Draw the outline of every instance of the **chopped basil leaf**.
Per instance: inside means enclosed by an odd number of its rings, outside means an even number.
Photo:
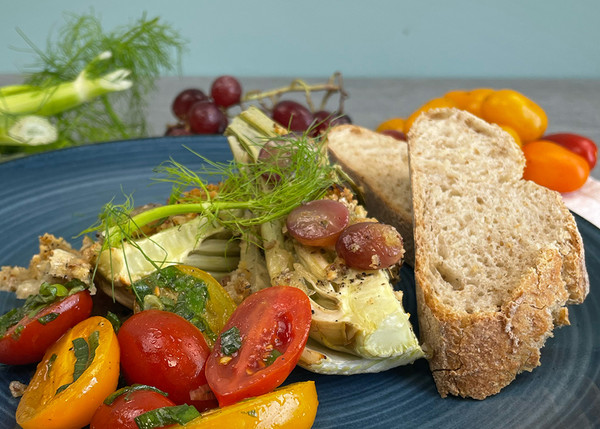
[[[56,354],[52,354],[48,361],[47,366],[46,378],[49,379],[50,377],[50,372],[55,361],[57,357],[57,355]]]
[[[166,397],[168,396],[168,394],[155,387],[141,384],[132,384],[134,385],[124,387],[114,392],[110,395],[104,400],[104,404],[111,405],[119,396],[124,395],[128,395],[136,391],[145,390],[153,391],[158,393]]]
[[[139,429],[149,429],[160,428],[168,425],[178,423],[176,424],[184,425],[199,416],[200,414],[195,407],[185,404],[176,406],[166,407],[155,409],[142,414],[135,417],[135,421]]]
[[[110,322],[113,327],[113,329],[117,334],[122,324],[122,323],[119,317],[114,313],[110,311],[107,311],[106,317]]]
[[[99,344],[99,331],[93,331],[89,336],[87,341],[83,338],[79,337],[72,340],[74,354],[76,360],[74,364],[73,379],[71,383],[64,384],[57,389],[56,394],[60,393],[68,387],[80,377],[91,364],[95,356],[95,352]]]
[[[278,357],[282,355],[282,354],[279,350],[275,349],[274,348],[265,360],[265,364],[268,366],[274,363],[274,362]]]
[[[250,410],[246,412],[245,413],[250,416],[256,418],[258,417],[256,410],[252,409],[253,410]]]
[[[59,315],[59,313],[53,312],[52,312],[40,317],[37,319],[40,324],[45,325],[50,322],[56,319]]]
[[[17,341],[19,339],[22,332],[24,328],[24,325],[19,325],[14,331],[11,336],[12,336],[13,340]]]
[[[241,338],[239,329],[235,326],[226,331],[221,334],[221,352],[226,355],[229,356],[238,351],[242,344],[242,340]]]
[[[209,298],[208,287],[204,281],[181,271],[175,266],[167,266],[133,283],[132,289],[140,307],[144,309],[158,309],[175,313],[192,323],[214,341],[217,337],[216,333],[212,332],[204,316],[207,302]]]

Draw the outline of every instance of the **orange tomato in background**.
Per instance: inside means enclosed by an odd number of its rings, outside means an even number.
[[[522,148],[522,142],[520,137],[517,133],[512,127],[505,125],[500,125],[501,128],[509,134],[510,134],[513,139],[518,146]]]
[[[479,117],[481,116],[481,106],[485,98],[495,90],[488,88],[476,88],[471,90],[460,90],[450,91],[443,96],[453,101],[459,109],[467,111]]]
[[[559,192],[572,192],[582,187],[585,183],[589,175],[590,170],[589,165],[584,158],[553,142],[544,140],[538,140],[527,143],[523,146],[523,150],[526,160],[526,166],[524,172],[523,178],[527,180],[531,180],[538,184]]]
[[[481,105],[481,118],[488,122],[497,124],[501,126],[508,126],[515,130],[522,142],[526,142],[536,140],[542,137],[548,125],[548,120],[545,111],[538,105],[524,95],[514,90],[508,89],[504,89],[491,92],[483,101]]]
[[[404,132],[405,122],[406,122],[404,118],[396,117],[394,118],[390,118],[382,122],[377,126],[376,131],[379,132],[391,130],[395,130],[397,131]]]

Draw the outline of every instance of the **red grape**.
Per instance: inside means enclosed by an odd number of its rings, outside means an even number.
[[[259,152],[258,160],[262,162],[269,163],[281,169],[285,169],[291,164],[292,152],[292,148],[290,142],[283,140],[270,140],[265,143]],[[266,182],[275,183],[281,180],[281,176],[273,171],[262,175]]]
[[[309,109],[297,102],[290,100],[281,100],[273,107],[272,118],[281,125],[288,128],[292,131],[304,132],[310,127],[314,120],[314,116]]]
[[[177,95],[172,104],[172,111],[174,115],[178,118],[182,120],[186,120],[188,116],[188,112],[193,104],[199,101],[204,101],[209,99],[202,90],[191,88],[182,91]]]
[[[319,246],[321,247],[334,245],[341,233],[348,224],[349,220],[349,211],[345,205],[337,201],[324,199],[312,201],[301,205],[292,210],[288,216],[286,221],[286,225],[289,233],[302,244],[310,246]]]
[[[168,127],[165,133],[165,136],[175,136],[190,135],[192,134],[188,128],[183,124],[179,123],[179,124],[168,126]]]
[[[360,222],[352,225],[343,230],[338,239],[335,246],[338,256],[342,258],[349,267],[364,270],[387,268],[401,261],[404,254],[403,241],[401,236],[393,226],[374,222]]]
[[[225,108],[229,107],[240,102],[242,93],[242,88],[240,83],[236,78],[227,75],[216,78],[211,87],[211,95],[213,100],[216,105]]]
[[[188,119],[191,131],[197,134],[213,134],[222,133],[226,127],[227,119],[225,115],[213,102],[201,101],[194,104],[189,111]]]
[[[314,134],[315,136],[324,132],[330,127],[344,124],[348,124],[352,123],[348,115],[340,115],[336,112],[331,112],[324,110],[319,110],[314,115],[315,120],[314,123]]]

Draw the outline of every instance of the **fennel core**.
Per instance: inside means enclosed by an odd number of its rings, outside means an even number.
[[[321,139],[312,139],[307,135],[274,137],[273,140],[284,141],[289,149],[282,156],[286,157],[285,163],[259,161],[247,163],[236,161],[225,163],[213,162],[188,148],[194,154],[203,160],[203,166],[198,173],[171,159],[154,169],[160,176],[153,180],[171,183],[173,188],[169,204],[153,208],[131,216],[131,202],[121,206],[106,205],[98,223],[84,232],[100,231],[104,233],[105,246],[116,247],[123,240],[132,240],[143,226],[170,216],[195,213],[205,216],[210,223],[217,224],[243,237],[249,237],[251,227],[283,217],[300,204],[322,197],[327,189],[338,182],[337,170],[327,162],[323,155],[324,144]],[[218,190],[213,197],[208,190],[210,177],[219,180]],[[183,193],[190,188],[198,188],[203,191],[201,196]],[[279,179],[265,186],[265,177],[278,177]],[[254,142],[259,147],[265,142]]]

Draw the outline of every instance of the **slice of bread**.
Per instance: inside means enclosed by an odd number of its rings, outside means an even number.
[[[354,125],[340,125],[329,130],[327,137],[327,146],[332,160],[340,165],[343,169],[362,189],[366,208],[369,214],[383,223],[394,225],[404,239],[405,257],[405,262],[412,266],[414,262],[414,255],[412,217],[412,204],[411,200],[407,144],[394,138]]]
[[[554,327],[569,324],[566,304],[581,303],[589,292],[589,282],[585,266],[583,244],[573,216],[562,202],[560,194],[522,179],[525,160],[521,150],[506,132],[466,112],[454,109],[436,109],[420,116],[408,134],[416,253],[415,274],[420,335],[439,393],[444,397],[449,394],[480,399],[497,393],[523,371],[530,371],[540,364],[540,351]]]

